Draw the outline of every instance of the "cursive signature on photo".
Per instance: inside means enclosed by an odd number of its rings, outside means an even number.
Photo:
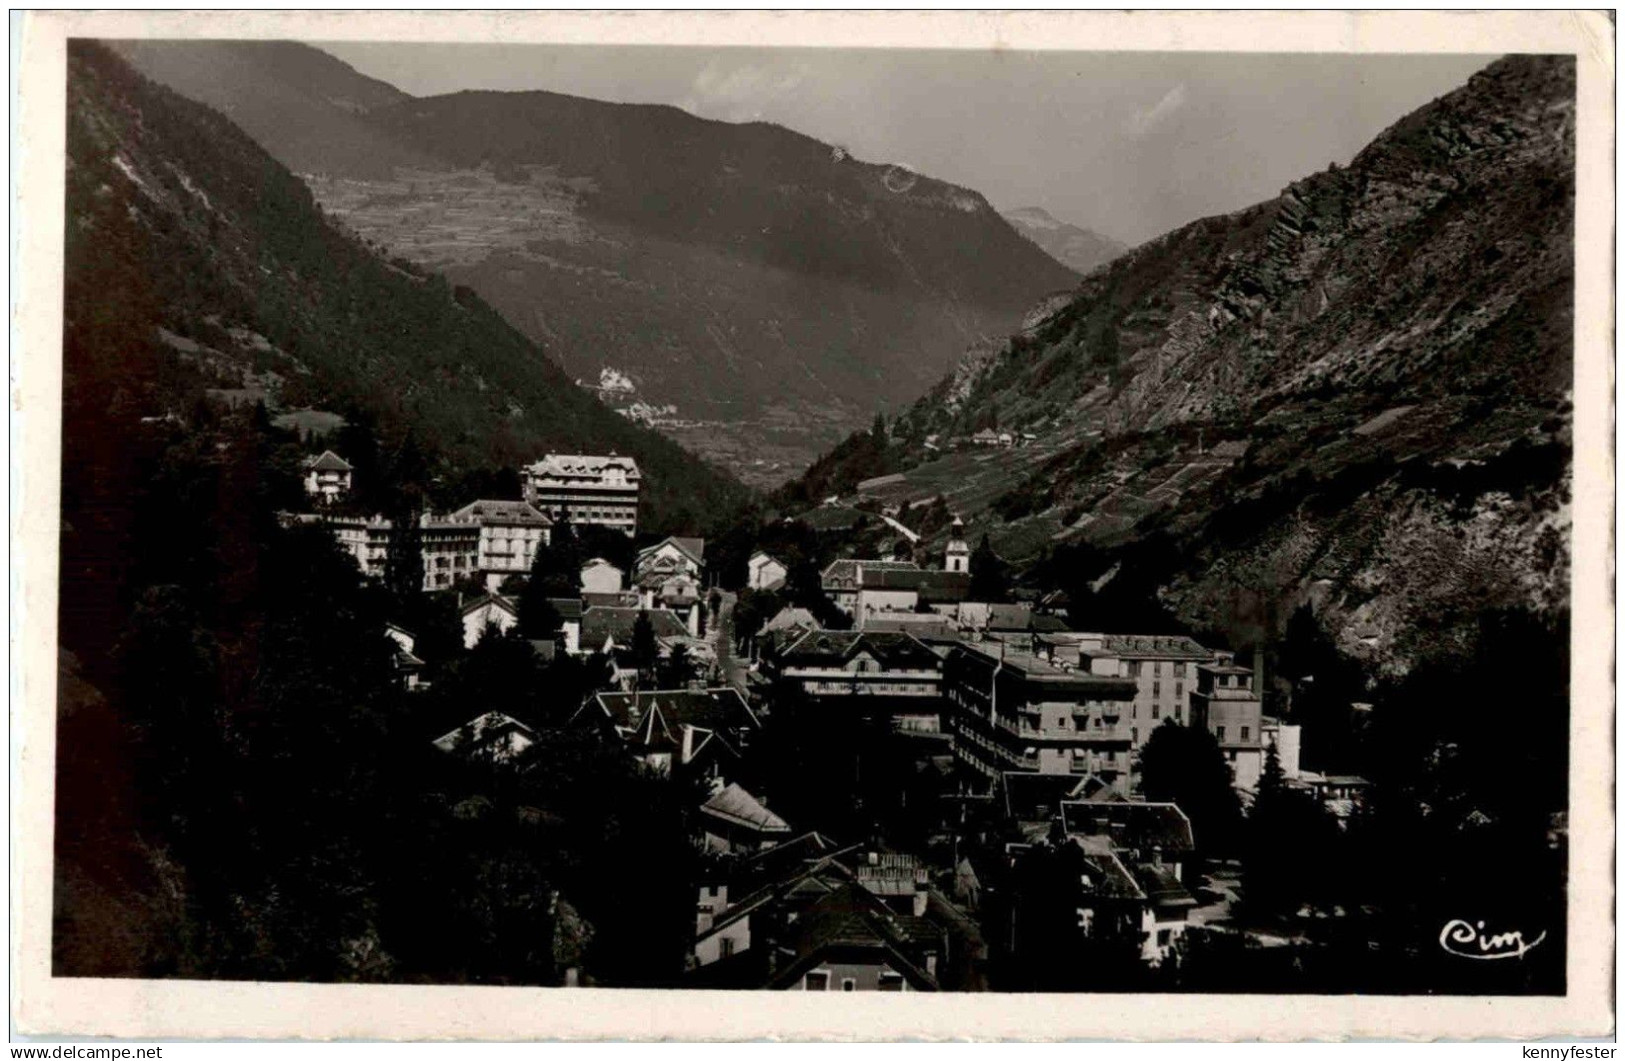
[[[1454,919],[1446,923],[1439,936],[1439,944],[1446,952],[1460,957],[1478,960],[1492,960],[1522,957],[1545,940],[1547,934],[1544,930],[1532,940],[1526,940],[1520,930],[1494,933],[1485,932],[1485,921],[1470,922],[1462,919]]]

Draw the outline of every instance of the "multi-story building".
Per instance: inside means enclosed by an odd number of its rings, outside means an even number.
[[[1196,688],[1197,666],[1212,661],[1212,652],[1187,636],[1102,635],[1097,647],[1080,647],[1080,663],[1092,673],[1129,678],[1137,684],[1135,701],[1130,706],[1130,731],[1134,747],[1139,748],[1163,720],[1170,718],[1181,724],[1185,723],[1189,692]]]
[[[635,536],[641,473],[635,460],[612,453],[608,455],[548,454],[541,460],[522,469],[525,501],[556,522],[564,518],[574,524],[595,524],[617,529],[630,536]]]
[[[511,574],[525,574],[531,569],[538,548],[549,543],[552,521],[525,501],[509,500],[478,500],[452,513],[449,519],[456,521],[475,521],[479,528],[476,566],[485,575],[488,590],[497,591],[502,580]]]
[[[1131,783],[1131,740],[1127,714],[1137,687],[1127,679],[1064,668],[998,643],[974,644],[957,644],[944,660],[943,685],[950,707],[956,761],[986,780],[988,787],[1005,771],[1095,775],[1120,794],[1129,794]]]
[[[1190,695],[1190,725],[1208,729],[1213,734],[1230,767],[1236,788],[1255,790],[1262,771],[1264,755],[1264,729],[1261,701],[1252,687],[1252,670],[1235,664],[1232,653],[1215,652],[1213,662],[1197,665],[1197,685]]]
[[[857,614],[859,593],[863,586],[863,576],[865,571],[919,571],[918,565],[911,561],[839,559],[830,563],[821,574],[821,585],[824,592],[836,606],[849,615]]]
[[[763,673],[782,685],[799,688],[805,694],[816,697],[879,696],[938,697],[941,692],[941,658],[910,634],[823,630],[808,630],[788,640],[770,642],[762,656]]]
[[[419,520],[419,541],[424,573],[423,587],[425,591],[448,589],[461,580],[479,573],[482,531],[480,520],[475,518],[441,517],[424,514]]]
[[[303,464],[305,492],[325,503],[331,503],[348,494],[353,486],[353,466],[328,449],[318,456],[306,459]]]
[[[331,517],[326,520],[340,546],[354,558],[363,575],[374,578],[382,577],[386,565],[393,528],[392,522],[380,516],[367,517]]]

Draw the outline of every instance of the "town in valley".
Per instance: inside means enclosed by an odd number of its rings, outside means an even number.
[[[998,212],[981,193],[778,126],[544,91],[436,91],[360,73],[367,52],[277,41],[70,41],[52,967],[56,976],[711,990],[1553,995],[1566,981],[1575,69],[1569,56],[1370,57],[1416,79],[1331,165],[1219,212],[1152,219],[1135,247],[1027,207]],[[1154,85],[1114,136],[1149,144],[1218,77],[1246,86],[1251,66],[1168,56],[1111,75]],[[1390,92],[1351,58],[1272,57],[1271,78],[1342,78],[1335,91]]]

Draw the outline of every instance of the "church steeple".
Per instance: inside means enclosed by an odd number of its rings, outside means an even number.
[[[965,537],[965,529],[962,520],[956,516],[952,523],[946,548],[944,570],[951,573],[968,573],[969,567],[970,550]]]

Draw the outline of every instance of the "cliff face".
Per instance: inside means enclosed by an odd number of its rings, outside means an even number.
[[[1164,601],[1192,624],[1278,627],[1296,606],[1309,601],[1345,649],[1392,671],[1464,637],[1476,611],[1494,604],[1552,610],[1566,605],[1572,366],[1574,66],[1570,58],[1508,57],[1386,131],[1349,164],[1296,182],[1272,202],[1198,222],[1139,247],[1086,277],[1072,298],[1039,306],[1008,344],[974,352],[896,423],[889,471],[904,467],[909,486],[889,485],[886,500],[911,501],[940,492],[984,526],[1011,558],[1032,560],[1072,542],[1119,550],[1153,539],[1166,545],[1152,579]],[[1032,438],[1025,448],[953,453],[956,441],[990,425]]]

